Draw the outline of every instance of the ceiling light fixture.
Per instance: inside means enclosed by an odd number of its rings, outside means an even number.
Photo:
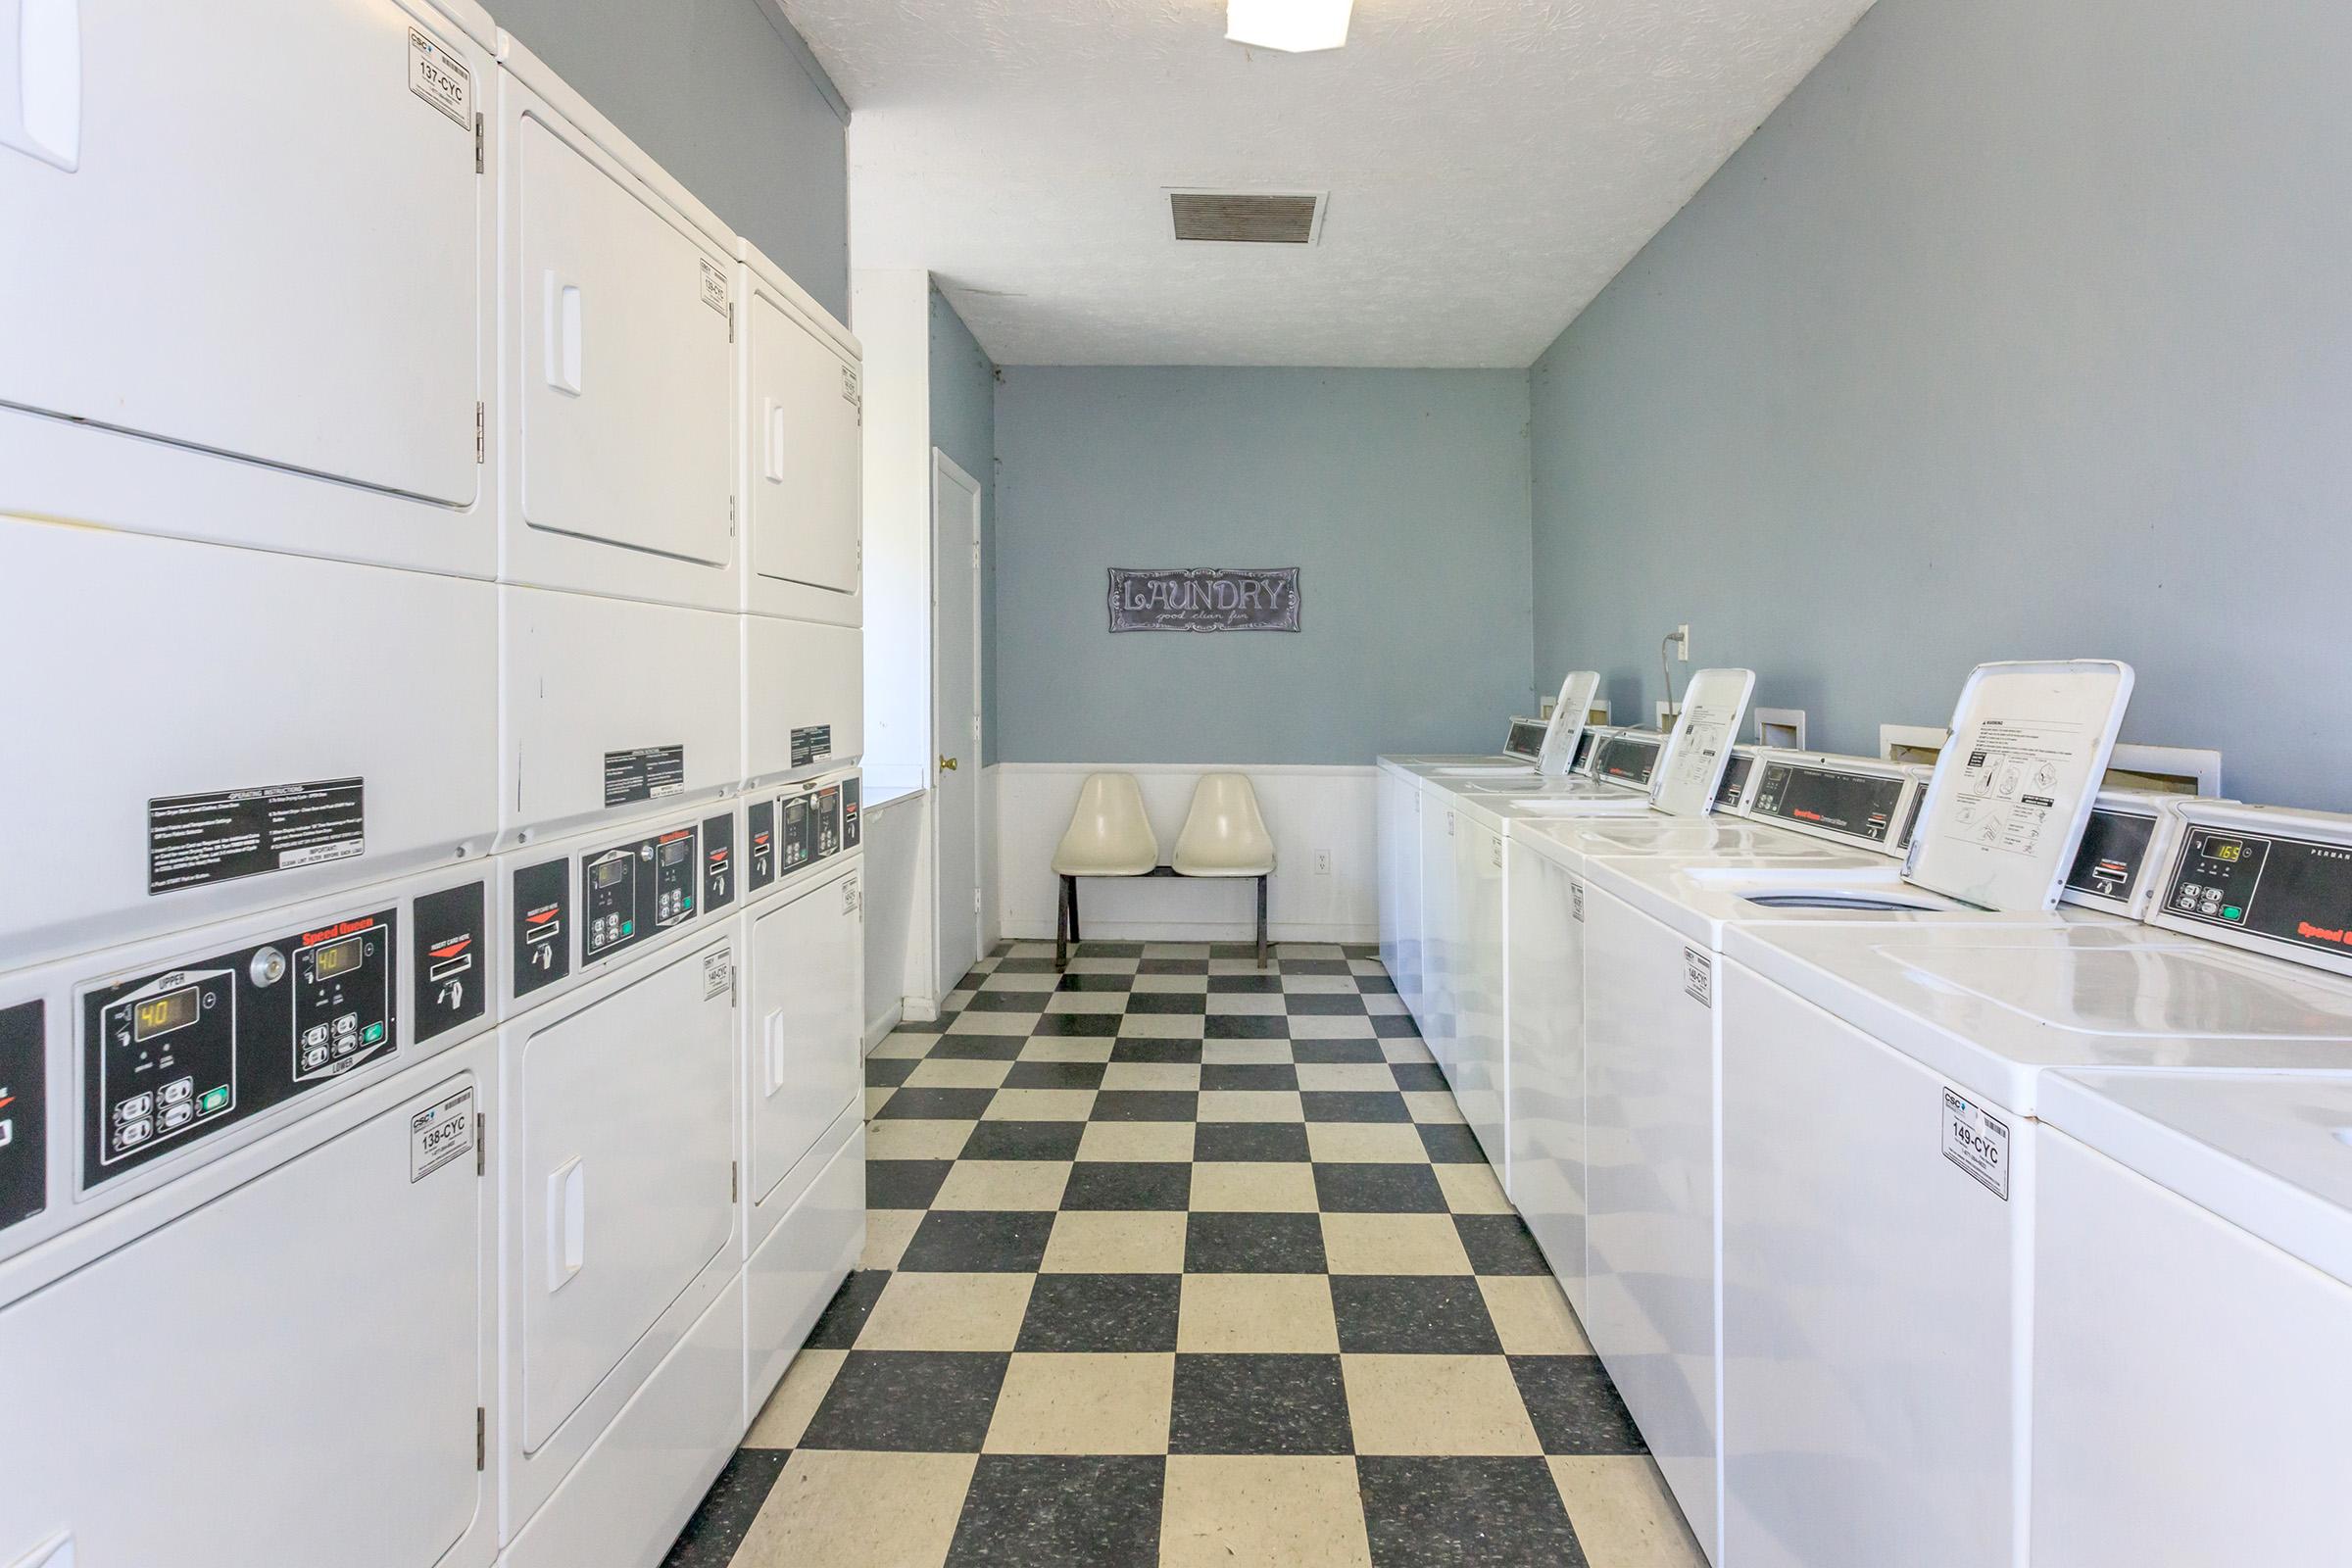
[[[1227,40],[1243,44],[1293,53],[1321,51],[1340,47],[1346,44],[1353,0],[1228,0]]]

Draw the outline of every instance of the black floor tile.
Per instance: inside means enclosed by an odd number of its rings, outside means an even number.
[[[1296,1067],[1287,1063],[1250,1064],[1208,1063],[1201,1068],[1201,1087],[1203,1091],[1233,1091],[1295,1090],[1299,1086]]]
[[[1187,1354],[1177,1357],[1170,1430],[1170,1452],[1192,1454],[1344,1454],[1351,1451],[1352,1436],[1339,1356],[1303,1354]]]
[[[1647,1451],[1640,1432],[1598,1358],[1591,1355],[1525,1355],[1509,1357],[1512,1373],[1545,1454],[1640,1454]]]
[[[1197,1063],[1202,1058],[1201,1041],[1196,1040],[1122,1037],[1114,1043],[1110,1059],[1117,1062]]]
[[[1293,1059],[1299,1064],[1364,1064],[1382,1062],[1386,1058],[1376,1038],[1355,1039],[1293,1039]]]
[[[1139,961],[1138,974],[1194,975],[1206,976],[1209,970],[1209,961],[1204,958],[1157,958],[1148,956]]]
[[[1106,1065],[1101,1062],[1016,1061],[1004,1083],[1005,1088],[1068,1089],[1090,1090],[1100,1088]]]
[[[1208,993],[1212,995],[1280,995],[1281,983],[1279,974],[1269,972],[1262,974],[1212,974],[1208,981]]]
[[[1129,994],[1126,1010],[1129,1015],[1152,1014],[1188,1015],[1205,1013],[1207,999],[1203,993],[1141,991]]]
[[[802,1448],[951,1452],[977,1452],[984,1440],[1009,1359],[1004,1352],[852,1351],[843,1361],[802,1439]]]
[[[1370,1091],[1306,1091],[1300,1097],[1307,1122],[1407,1122],[1411,1120],[1408,1108],[1400,1094]]]
[[[1069,973],[1062,975],[1055,989],[1063,993],[1124,993],[1131,990],[1133,975],[1117,973]]]
[[[1314,1177],[1319,1207],[1325,1213],[1441,1213],[1448,1209],[1445,1196],[1429,1164],[1347,1162],[1315,1164]]]
[[[1164,1484],[1164,1460],[1155,1456],[1082,1456],[986,1454],[979,1460],[947,1559],[947,1568],[1137,1568],[1156,1562]]]
[[[1441,1069],[1433,1062],[1391,1063],[1393,1074],[1401,1092],[1443,1091],[1447,1087]]]
[[[1476,1273],[1484,1275],[1538,1275],[1549,1272],[1536,1242],[1518,1214],[1462,1214],[1454,1216],[1455,1226]]]
[[[1279,1015],[1234,1014],[1209,1014],[1204,1021],[1204,1038],[1211,1040],[1238,1040],[1288,1039],[1287,1019]]]
[[[1375,1013],[1370,1015],[1376,1036],[1382,1038],[1420,1038],[1420,1031],[1409,1014]]]
[[[1396,994],[1395,982],[1391,977],[1384,975],[1357,975],[1355,979],[1359,992],[1366,995],[1386,994],[1391,995]]]
[[[1140,1210],[1182,1211],[1188,1208],[1192,1166],[1182,1162],[1136,1162],[1086,1160],[1074,1164],[1060,1203],[1065,1210]]]
[[[1285,996],[1286,1012],[1293,1016],[1361,1016],[1367,1011],[1360,995],[1346,994],[1290,993]]]
[[[1084,1130],[1084,1123],[1059,1121],[986,1120],[976,1123],[960,1153],[960,1158],[980,1160],[1074,1160]]]
[[[1209,944],[1209,955],[1212,959],[1246,959],[1254,960],[1258,955],[1257,945],[1253,942],[1225,942]],[[1279,945],[1269,943],[1266,955],[1269,965],[1279,961],[1280,952]]]
[[[887,1270],[856,1270],[849,1275],[822,1311],[804,1345],[808,1348],[850,1349],[891,1275]]]
[[[1015,1348],[1024,1352],[1174,1352],[1177,1341],[1181,1277],[1174,1274],[1041,1274],[1033,1287]]]
[[[1377,1568],[1585,1568],[1587,1560],[1544,1461],[1530,1457],[1366,1457],[1356,1462],[1372,1559]]]
[[[1465,1125],[1454,1123],[1420,1124],[1417,1130],[1433,1163],[1484,1163],[1483,1152],[1472,1130]]]
[[[1345,958],[1286,958],[1279,961],[1280,972],[1285,975],[1348,976],[1351,973]]]
[[[901,1270],[919,1272],[1036,1272],[1042,1261],[1054,1220],[1053,1212],[962,1211],[932,1211],[924,1217],[901,1257]]]
[[[1041,1015],[1031,1033],[1031,1038],[1116,1038],[1122,1014],[1116,1010],[1096,1012],[1046,1012]]]
[[[1195,1119],[1199,1096],[1193,1091],[1148,1091],[1124,1090],[1099,1092],[1093,1105],[1090,1119],[1099,1122],[1188,1121]]]
[[[943,1037],[928,1054],[932,1059],[989,1060],[1015,1060],[1025,1041],[1025,1037],[1013,1035],[961,1034]]]
[[[1318,1214],[1193,1212],[1188,1221],[1185,1272],[1197,1273],[1323,1273],[1327,1267]]]
[[[1381,956],[1379,944],[1342,944],[1341,949],[1344,957],[1351,959],[1377,959]]]
[[[894,1092],[882,1106],[875,1119],[978,1120],[996,1092],[989,1089],[960,1088],[901,1088]]]
[[[866,1206],[870,1209],[927,1209],[953,1166],[954,1160],[910,1160],[869,1159],[866,1164]]]
[[[1308,1141],[1303,1123],[1200,1123],[1196,1130],[1194,1155],[1196,1162],[1305,1162],[1310,1156]]]
[[[1331,1283],[1341,1349],[1346,1353],[1492,1355],[1502,1353],[1499,1341],[1476,1279],[1463,1276],[1332,1276]]]
[[[1048,974],[1057,972],[1052,956],[1018,957],[1007,956],[999,959],[992,972],[998,974]]]
[[[904,1084],[906,1080],[920,1063],[920,1058],[869,1056],[865,1058],[863,1080],[866,1087],[897,1087]]]
[[[1075,947],[1073,956],[1085,957],[1129,957],[1140,958],[1144,954],[1146,945],[1142,943],[1131,943],[1085,941]]]
[[[744,1448],[731,1456],[663,1560],[662,1568],[727,1568],[788,1459],[790,1450]]]
[[[1000,991],[980,991],[961,1010],[980,1012],[1035,1012],[1042,1010],[1048,993],[1028,991],[1015,992]]]

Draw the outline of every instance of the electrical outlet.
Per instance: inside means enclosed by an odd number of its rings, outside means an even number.
[[[1331,860],[1330,852],[1326,849],[1317,849],[1314,854],[1314,873],[1318,875],[1329,875],[1331,870]]]
[[[1690,628],[1689,623],[1683,623],[1677,626],[1675,637],[1677,648],[1677,658],[1684,662],[1689,662],[1690,658]]]

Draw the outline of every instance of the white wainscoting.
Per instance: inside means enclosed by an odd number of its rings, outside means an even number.
[[[864,948],[864,1011],[868,1052],[903,1021],[925,1022],[937,1016],[937,1002],[929,976],[933,920],[929,846],[929,792],[918,790],[864,808],[861,837]]]
[[[1198,779],[1206,772],[1240,771],[1250,778],[1277,849],[1277,868],[1269,883],[1269,936],[1275,941],[1370,942],[1377,940],[1377,866],[1373,834],[1377,770],[1373,766],[1302,765],[1253,766],[1005,763],[996,766],[996,860],[1003,935],[1021,940],[1053,937],[1059,888],[1050,864],[1086,776],[1099,770],[1131,773],[1138,781],[1165,862],[1171,857]],[[1253,880],[1089,879],[1080,884],[1084,935],[1098,940],[1247,940],[1255,934]],[[1317,852],[1328,853],[1329,872],[1315,872]]]

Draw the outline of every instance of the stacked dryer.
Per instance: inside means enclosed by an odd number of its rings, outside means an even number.
[[[273,1560],[376,1566],[657,1562],[862,1242],[857,825],[860,693],[857,343],[469,0],[225,0],[197,14],[93,4],[0,46],[28,88],[0,126],[0,202],[26,238],[0,258],[0,643],[20,758],[0,787],[12,874],[0,882],[0,1363],[12,1368],[0,1447],[0,1561],[246,1564],[263,1539]],[[273,108],[256,116],[218,84],[269,75]]]

